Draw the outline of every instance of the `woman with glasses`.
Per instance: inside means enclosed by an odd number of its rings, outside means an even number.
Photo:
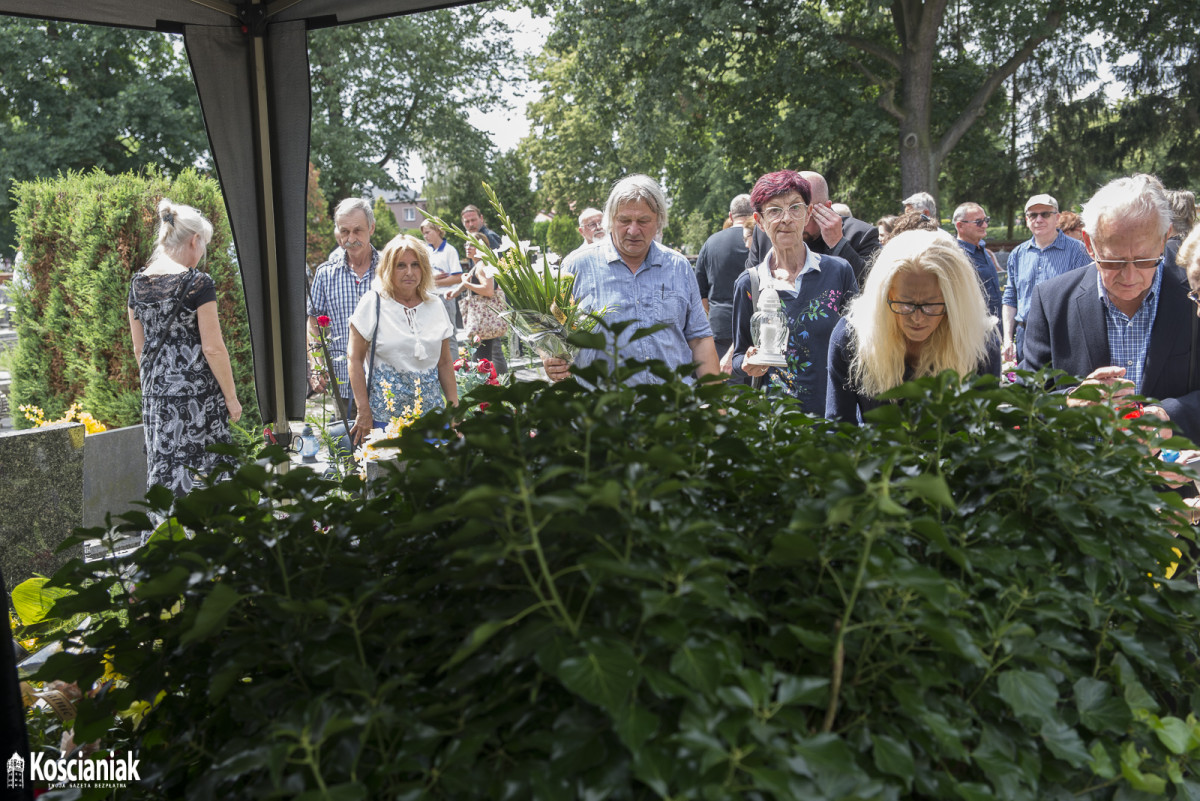
[[[824,410],[828,341],[847,301],[859,290],[852,267],[845,259],[815,253],[805,245],[804,236],[812,194],[809,182],[794,171],[786,170],[761,176],[751,192],[754,222],[766,232],[772,246],[762,263],[742,273],[735,283],[733,306],[733,373],[735,380],[746,376],[764,381],[769,390],[797,398],[805,411],[819,416]],[[775,289],[787,320],[789,334],[784,353],[786,366],[768,366],[754,363],[757,350],[752,340],[751,323],[762,289],[769,286]]]
[[[846,315],[833,331],[828,360],[829,365],[825,417],[845,422],[860,422],[862,414],[882,404],[876,396],[908,380],[937,374],[949,369],[963,375],[987,372],[1000,375],[999,348],[994,340],[996,320],[989,314],[976,272],[954,240],[943,231],[914,230],[896,235],[884,246],[868,276],[863,293],[849,304]]]

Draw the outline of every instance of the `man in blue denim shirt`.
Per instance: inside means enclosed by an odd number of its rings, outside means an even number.
[[[956,230],[958,244],[975,268],[983,289],[989,313],[999,320],[1001,312],[1001,291],[999,283],[998,272],[993,256],[987,251],[985,239],[990,219],[980,205],[972,202],[964,202],[955,209],[952,219]]]
[[[604,209],[604,229],[608,234],[607,240],[573,257],[562,269],[576,276],[572,294],[588,309],[605,309],[605,321],[612,323],[632,320],[639,324],[627,328],[617,342],[619,357],[639,361],[660,360],[673,368],[692,362],[699,363],[698,375],[719,374],[718,358],[709,322],[703,308],[694,271],[684,256],[655,242],[655,238],[667,224],[666,198],[657,183],[645,175],[633,175],[619,181],[611,192]],[[548,358],[542,361],[549,378],[555,382],[567,378],[570,366],[564,360]],[[605,351],[586,349],[575,360],[579,367],[606,360]],[[632,342],[629,338],[635,329],[665,322],[667,328]],[[646,383],[659,380],[643,371],[630,379],[631,383]]]

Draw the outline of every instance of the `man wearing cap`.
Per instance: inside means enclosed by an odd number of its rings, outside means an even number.
[[[1024,354],[1025,324],[1035,286],[1078,268],[1088,266],[1092,261],[1082,243],[1058,231],[1059,208],[1057,199],[1045,193],[1031,196],[1025,206],[1026,222],[1034,237],[1015,248],[1009,258],[1007,265],[1007,280],[1002,299],[1003,339],[1002,358],[1005,363],[1019,362]]]

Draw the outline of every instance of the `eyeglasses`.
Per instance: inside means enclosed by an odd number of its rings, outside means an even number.
[[[979,227],[986,227],[990,222],[990,217],[985,216],[985,217],[980,219],[974,220],[962,220],[961,222],[965,224],[971,224],[975,225]]]
[[[1052,216],[1059,213],[1055,211],[1041,211],[1039,212],[1026,212],[1026,218],[1031,220],[1039,218],[1048,219]]]
[[[1113,271],[1120,270],[1131,264],[1138,269],[1148,270],[1156,268],[1162,257],[1157,258],[1137,259],[1119,259],[1115,260],[1103,259],[1094,259],[1094,261],[1099,268],[1103,270]]]
[[[591,222],[585,223],[581,226],[586,230],[599,230],[602,226],[602,222],[598,220]]]
[[[928,303],[918,304],[898,301],[888,300],[887,303],[892,312],[900,315],[907,316],[919,311],[925,316],[933,317],[942,316],[946,313],[946,305],[944,302],[938,303]]]
[[[793,217],[800,218],[804,213],[807,207],[805,203],[795,203],[785,208],[777,206],[766,207],[763,212],[764,216],[768,221],[775,222],[781,220],[786,213]]]

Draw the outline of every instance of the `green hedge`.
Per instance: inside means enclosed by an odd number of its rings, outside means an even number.
[[[10,398],[17,426],[29,425],[15,408],[23,403],[43,407],[48,419],[56,418],[75,401],[110,428],[141,423],[140,380],[129,332],[127,298],[131,278],[150,258],[157,231],[157,202],[164,197],[199,208],[214,225],[214,235],[203,267],[216,282],[220,322],[249,428],[258,417],[253,378],[253,361],[242,286],[223,200],[216,181],[188,170],[173,180],[153,174],[72,173],[55,178],[15,184],[14,191],[19,242],[24,254],[24,287],[14,301],[18,341],[14,362]]]
[[[949,375],[900,387],[904,403],[872,412],[873,426],[840,428],[799,413],[795,406],[731,387],[613,386],[592,370],[597,392],[574,383],[481,388],[474,398],[491,406],[447,437],[442,413],[429,414],[401,438],[406,469],[388,471],[369,499],[349,496],[304,468],[278,476],[256,462],[179,502],[179,520],[193,535],[160,536],[136,557],[129,584],[96,566],[70,565],[53,582],[78,590],[56,613],[93,615],[83,654],[54,656],[44,675],[88,684],[104,673],[104,653],[128,683],[81,702],[75,740],[136,749],[146,783],[128,798],[549,799],[1134,799],[1146,790],[1195,799],[1200,732],[1194,718],[1200,602],[1190,557],[1173,581],[1160,578],[1187,528],[1165,512],[1180,500],[1159,490],[1145,451],[1107,408],[1065,408],[1059,396],[1000,386],[989,376],[963,392]],[[157,704],[137,731],[113,714],[139,701]]]
[[[546,244],[550,251],[564,257],[583,243],[583,239],[578,230],[577,218],[569,212],[561,212],[550,221],[546,233]]]

